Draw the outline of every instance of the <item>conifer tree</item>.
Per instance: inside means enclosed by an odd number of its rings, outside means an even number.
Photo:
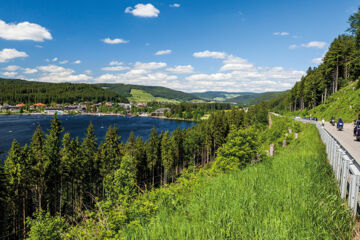
[[[151,133],[146,145],[147,160],[148,168],[150,169],[152,180],[152,184],[154,187],[155,183],[156,168],[159,162],[159,146],[160,144],[157,132],[155,125],[152,129]]]

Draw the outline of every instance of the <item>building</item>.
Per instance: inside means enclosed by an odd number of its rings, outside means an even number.
[[[38,103],[34,104],[34,107],[37,109],[44,107],[46,107],[46,105],[42,103]]]
[[[152,115],[159,116],[164,116],[165,114],[165,112],[171,112],[171,109],[169,108],[160,108],[154,111]]]
[[[22,103],[15,105],[20,108],[27,106],[26,105]]]
[[[52,107],[48,107],[44,109],[44,113],[54,115],[55,113],[59,114],[63,114],[63,112],[62,108]]]

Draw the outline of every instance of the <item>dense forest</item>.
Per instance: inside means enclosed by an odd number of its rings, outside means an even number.
[[[182,101],[189,101],[194,100],[199,98],[191,94],[163,87],[157,86],[148,86],[136,85],[124,84],[118,83],[120,84],[96,84],[99,86],[106,89],[110,90],[119,94],[126,97],[131,97],[130,93],[132,89],[135,89],[142,90],[149,93],[155,97],[160,97],[168,99],[172,99]]]
[[[349,21],[350,26],[347,30],[347,34],[342,34],[334,39],[323,59],[323,62],[317,67],[309,68],[306,73],[306,75],[302,77],[301,81],[297,82],[293,88],[286,95],[274,98],[270,102],[273,108],[280,110],[295,111],[314,108],[327,100],[329,96],[346,86],[351,82],[359,79],[360,73],[360,8],[359,11],[350,16]]]
[[[235,92],[213,91],[208,91],[206,92],[197,92],[191,93],[194,95],[206,100],[211,101],[219,102],[236,103],[236,104],[249,106],[257,104],[261,102],[261,101],[265,101],[275,97],[281,95],[285,94],[287,92],[266,92],[262,93],[246,92]]]
[[[45,136],[40,127],[35,130],[31,143],[21,147],[15,139],[1,170],[0,187],[0,206],[6,211],[1,211],[0,230],[0,236],[9,236],[9,239],[16,239],[28,236],[33,239],[50,238],[41,234],[50,234],[60,224],[64,227],[76,226],[91,216],[88,211],[99,207],[106,208],[113,208],[131,201],[134,197],[151,189],[174,182],[185,170],[201,166],[213,161],[219,148],[225,143],[229,133],[240,131],[257,123],[262,128],[266,128],[268,117],[267,109],[262,106],[256,106],[246,113],[242,110],[220,111],[212,114],[208,120],[204,121],[189,129],[183,130],[179,128],[171,133],[167,131],[159,134],[154,127],[148,140],[144,142],[142,138],[135,138],[132,133],[125,144],[121,142],[115,126],[109,126],[104,142],[98,145],[94,133],[93,125],[89,125],[87,132],[82,140],[70,138],[69,133],[65,133],[60,140],[60,136],[63,129],[60,122],[55,114],[49,133]],[[258,143],[254,143],[256,147],[246,158],[241,158],[241,166],[245,165],[250,161],[257,158]],[[133,214],[141,214],[140,210],[132,209],[133,213],[125,213],[130,219]],[[225,151],[224,156],[229,153]]]
[[[56,103],[70,103],[87,101],[96,103],[105,101],[118,102],[129,102],[126,98],[121,95],[111,91],[103,89],[95,85],[87,84],[59,83],[46,83],[29,81],[14,79],[0,79],[0,104],[6,103],[11,104],[16,104],[20,103],[29,104],[40,102],[45,104]]]

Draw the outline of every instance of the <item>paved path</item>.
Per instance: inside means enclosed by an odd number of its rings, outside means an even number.
[[[335,126],[333,126],[329,123],[325,123],[325,129],[346,149],[357,162],[359,165],[360,163],[360,142],[356,141],[355,140],[355,136],[354,138],[353,133],[354,125],[351,123],[345,123],[343,131],[338,131],[335,124]]]

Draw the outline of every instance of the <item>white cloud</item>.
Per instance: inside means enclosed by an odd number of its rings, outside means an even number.
[[[12,72],[4,72],[1,74],[7,77],[15,77],[17,74],[17,72],[16,72],[10,71]]]
[[[119,38],[112,39],[110,38],[106,38],[102,40],[104,43],[109,44],[124,44],[129,42],[130,41]]]
[[[14,49],[13,49],[6,48],[1,51],[0,52],[0,62],[5,62],[11,59],[22,57],[28,57],[28,56],[25,52]]]
[[[322,49],[322,48],[326,47],[327,43],[326,42],[312,41],[306,44],[303,44],[300,46],[308,48],[314,47],[312,48],[318,48]]]
[[[45,82],[88,82],[92,80],[93,79],[92,77],[87,75],[88,74],[75,74],[74,70],[69,68],[65,68],[61,66],[53,65],[47,65],[45,66],[41,66],[37,67],[37,68],[41,73],[39,77],[34,79],[35,80]]]
[[[197,58],[207,58],[224,59],[226,57],[226,53],[222,52],[211,51],[205,50],[207,51],[197,52],[193,53],[193,56]]]
[[[287,36],[291,34],[287,32],[286,32],[274,32],[273,35],[280,36]]]
[[[150,18],[154,17],[158,17],[160,11],[151,4],[149,3],[147,4],[136,4],[134,8],[130,7],[128,7],[125,9],[125,13],[129,13],[135,16],[142,17]]]
[[[167,64],[163,62],[150,62],[144,63],[140,62],[136,62],[134,65],[134,69],[140,69],[147,70],[163,68],[167,66]]]
[[[250,63],[245,59],[238,57],[237,57],[230,55],[227,59],[223,61],[224,64],[220,69],[221,72],[226,71],[231,71],[242,70],[251,69],[255,66],[251,63]]]
[[[54,62],[58,61],[58,58],[56,57],[55,56],[52,60],[52,62]]]
[[[21,69],[21,67],[16,65],[10,65],[4,68],[3,69],[7,71],[16,71],[20,69]]]
[[[172,53],[172,50],[168,50],[170,49],[166,50],[161,50],[156,52],[155,55],[167,55]]]
[[[294,49],[302,47],[307,48],[317,48],[321,49],[326,47],[327,45],[327,43],[325,42],[316,41],[312,41],[310,42],[305,44],[301,44],[299,45],[293,44],[289,46],[289,49]]]
[[[68,63],[68,60],[62,60],[64,61],[60,61],[59,64],[64,64]]]
[[[112,66],[110,67],[105,67],[101,68],[101,70],[106,71],[121,71],[129,69],[129,67],[123,66]]]
[[[169,5],[170,7],[179,8],[181,5],[177,3],[173,3],[175,4],[171,4]]]
[[[38,70],[34,68],[25,68],[24,71],[25,74],[32,74],[38,72]]]
[[[178,66],[167,68],[166,67],[166,71],[170,72],[174,74],[188,74],[193,72],[194,70],[193,66],[189,65],[178,65]]]
[[[80,64],[81,62],[81,60],[77,60],[72,63],[76,64]]]
[[[316,58],[312,59],[312,62],[316,64],[321,64],[323,62],[323,58],[321,56],[320,58]]]
[[[123,62],[117,61],[112,61],[108,64],[111,66],[118,65],[123,65]]]
[[[85,70],[84,73],[90,75],[92,74],[92,71],[88,69],[89,70]]]
[[[53,39],[49,31],[45,28],[37,24],[27,22],[27,21],[16,24],[14,23],[10,23],[8,24],[1,20],[0,21],[0,38],[2,38],[8,40],[31,40],[39,42],[43,42],[45,40],[49,40]]]

